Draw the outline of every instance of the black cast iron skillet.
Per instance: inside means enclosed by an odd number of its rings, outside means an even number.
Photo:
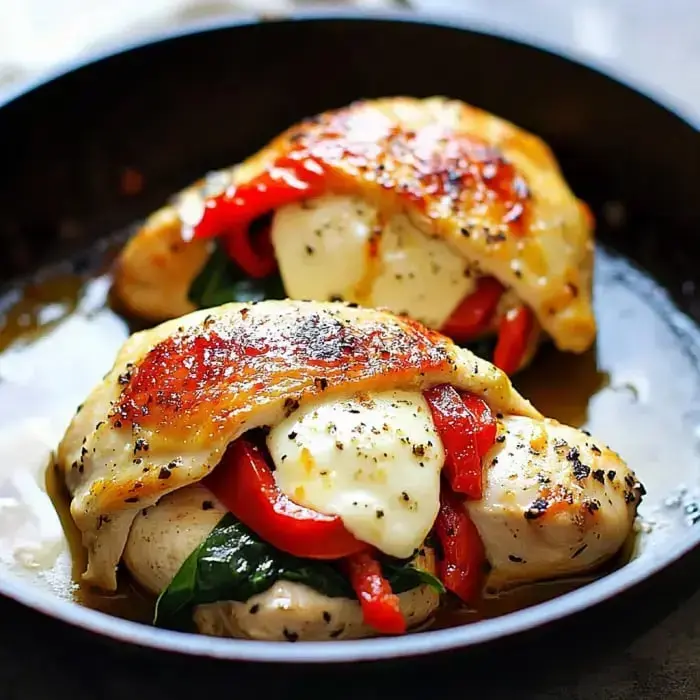
[[[165,37],[87,62],[8,100],[0,109],[0,276],[4,282],[28,274],[47,263],[85,250],[98,238],[129,225],[162,204],[170,194],[211,169],[239,161],[297,119],[365,97],[405,94],[416,96],[445,94],[483,107],[541,135],[555,151],[574,190],[591,205],[599,220],[598,238],[642,267],[664,286],[672,300],[693,319],[700,322],[700,272],[700,138],[694,126],[654,100],[597,71],[548,52],[506,39],[401,14],[379,18],[301,16],[289,21],[237,21]],[[700,540],[700,531],[688,529],[659,555],[639,559],[592,584],[547,603],[478,624],[388,640],[294,645],[214,639],[171,633],[103,615],[6,580],[0,580],[0,592],[28,606],[92,632],[149,647],[217,658],[294,662],[341,662],[391,658],[461,648],[508,636],[565,617],[626,591],[690,551]],[[122,185],[126,170],[140,171],[146,186],[136,194],[125,194]],[[605,212],[611,201],[624,204],[627,218],[611,223]]]

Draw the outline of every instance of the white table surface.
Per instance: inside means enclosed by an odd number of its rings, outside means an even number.
[[[125,0],[0,0],[0,91],[17,89],[25,82],[88,53],[174,27],[183,27],[190,23],[238,13],[283,12],[296,8],[360,7],[369,11],[406,7],[430,13],[459,16],[479,26],[512,33],[568,51],[583,58],[612,65],[655,91],[667,94],[682,110],[700,113],[700,0],[335,0]]]

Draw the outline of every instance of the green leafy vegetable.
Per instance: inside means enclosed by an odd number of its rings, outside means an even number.
[[[387,557],[382,560],[382,568],[385,576],[391,584],[393,592],[400,593],[407,591],[422,585],[427,585],[433,588],[437,593],[442,594],[447,592],[441,581],[435,576],[424,569],[420,569],[412,565],[410,560],[403,560],[391,559]]]
[[[213,251],[204,267],[192,283],[188,292],[188,299],[199,308],[208,308],[231,302],[260,301],[266,299],[285,299],[286,295],[279,272],[262,279],[253,279],[246,276],[229,257],[217,241]]]
[[[186,560],[167,588],[159,596],[156,606],[154,625],[187,631],[192,629],[192,608],[197,605],[225,600],[243,601],[270,588],[278,579],[302,583],[329,597],[355,597],[349,582],[335,565],[325,562],[299,558],[280,551],[260,539],[230,513],[223,517],[207,538]],[[427,572],[414,567],[407,561],[385,558],[382,562],[384,572],[396,593],[400,593],[427,583],[440,593],[445,591],[438,579]]]
[[[494,334],[480,339],[462,345],[479,357],[486,359],[490,361],[494,354],[497,338]]]

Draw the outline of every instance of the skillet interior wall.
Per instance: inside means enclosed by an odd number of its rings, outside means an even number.
[[[200,176],[203,171],[239,160],[297,119],[364,96],[445,94],[480,105],[541,135],[553,147],[574,190],[589,201],[599,219],[599,238],[640,263],[667,287],[682,308],[700,321],[700,301],[695,298],[700,222],[700,201],[694,196],[700,177],[700,139],[696,131],[649,100],[599,74],[549,54],[505,40],[427,24],[348,19],[265,22],[241,31],[232,27],[149,45],[84,67],[15,100],[0,111],[0,210],[0,280],[29,273],[45,262],[82,249],[92,240],[127,226],[161,204],[170,193]],[[606,201],[623,202],[626,219],[603,216]],[[134,171],[141,175],[143,187],[132,188]]]

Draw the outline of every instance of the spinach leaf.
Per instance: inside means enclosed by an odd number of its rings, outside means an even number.
[[[491,361],[494,353],[497,339],[496,335],[491,335],[462,345],[479,357]]]
[[[182,629],[185,622],[190,623],[192,606],[224,600],[244,601],[268,589],[279,579],[304,583],[330,597],[352,597],[353,593],[348,582],[336,567],[327,563],[301,559],[277,550],[261,540],[231,514],[226,514],[207,538],[189,557],[157,601],[154,624]]]
[[[154,617],[154,624],[176,630],[187,631],[194,631],[194,622],[192,618],[192,597],[197,585],[197,571],[200,548],[196,548],[187,558],[167,588],[161,593],[156,602]],[[167,624],[160,624],[165,620]]]
[[[207,538],[186,560],[167,588],[161,593],[156,604],[154,625],[186,631],[192,630],[192,608],[197,605],[225,600],[243,601],[270,588],[278,580],[292,581],[304,584],[329,597],[356,598],[348,580],[333,563],[299,558],[280,551],[260,539],[230,513],[224,516]],[[395,592],[400,593],[426,583],[440,592],[445,592],[440,581],[427,572],[416,569],[409,562],[388,558],[382,559],[382,567]]]
[[[262,279],[253,279],[246,276],[229,257],[216,240],[213,251],[204,267],[192,283],[188,292],[188,298],[197,308],[208,308],[235,301],[260,301],[266,299],[285,299],[286,295],[279,272]]]
[[[427,585],[434,589],[438,594],[442,594],[447,591],[441,581],[435,576],[426,570],[420,569],[412,565],[411,560],[398,560],[387,557],[384,557],[381,562],[384,575],[390,583],[394,593],[402,593],[408,591],[421,585]]]

